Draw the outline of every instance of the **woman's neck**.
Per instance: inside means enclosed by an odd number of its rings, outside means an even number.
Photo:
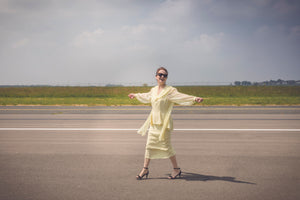
[[[166,84],[161,84],[163,85],[158,85],[158,88],[161,89],[165,88]]]

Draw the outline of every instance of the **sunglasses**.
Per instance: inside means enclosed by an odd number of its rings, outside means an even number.
[[[168,77],[168,74],[158,73],[157,76],[162,77],[162,76],[166,78]]]

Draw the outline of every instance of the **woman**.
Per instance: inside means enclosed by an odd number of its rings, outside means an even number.
[[[143,103],[151,103],[152,107],[151,113],[148,118],[144,124],[138,131],[138,134],[145,135],[149,127],[150,127],[147,140],[144,164],[142,171],[135,177],[139,180],[143,179],[144,176],[148,177],[149,173],[148,167],[151,159],[161,159],[170,158],[173,167],[173,171],[169,177],[169,179],[174,179],[181,176],[181,171],[177,163],[174,149],[172,148],[171,141],[171,137],[170,133],[173,128],[173,124],[171,116],[171,112],[174,104],[175,103],[182,105],[191,105],[195,102],[201,103],[203,99],[199,97],[190,96],[185,94],[179,93],[176,88],[166,85],[168,75],[168,71],[164,67],[160,67],[156,73],[157,86],[153,87],[148,93],[140,93],[134,94],[132,93],[128,95],[131,99],[135,98]]]

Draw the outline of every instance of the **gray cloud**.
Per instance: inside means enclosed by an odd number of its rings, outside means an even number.
[[[173,83],[232,82],[236,80],[259,81],[273,79],[299,79],[300,25],[298,21],[300,8],[299,1],[278,0],[250,1],[224,0],[225,1],[207,0],[198,1],[192,0],[142,1],[129,0],[123,1],[98,1],[94,0],[86,1],[36,1],[0,0],[0,65],[1,69],[0,84],[63,84],[77,85],[117,83],[121,84],[154,83],[153,74],[158,66],[166,66],[170,72],[169,82]]]

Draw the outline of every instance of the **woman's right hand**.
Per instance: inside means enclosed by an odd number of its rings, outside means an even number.
[[[135,98],[135,94],[131,93],[127,96],[131,99],[134,99]]]

